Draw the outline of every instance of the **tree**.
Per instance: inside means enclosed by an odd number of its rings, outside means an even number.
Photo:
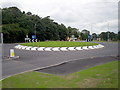
[[[31,39],[31,36],[35,34],[35,32],[36,30],[37,38],[38,39],[42,41],[49,40],[65,40],[65,39],[68,35],[68,31],[70,31],[70,32],[69,36],[74,35],[77,37],[78,35],[78,29],[70,27],[71,28],[65,28],[67,27],[63,24],[59,24],[52,19],[50,19],[50,16],[47,16],[43,18],[37,15],[35,15],[30,12],[25,13],[25,11],[21,12],[17,7],[12,7],[8,8],[4,8],[2,9],[3,11],[3,16],[2,14],[3,20],[3,32],[5,33],[3,33],[5,37],[5,42],[14,42],[21,41],[21,42],[24,41],[25,35],[26,33]],[[11,41],[10,35],[11,37],[12,35],[12,34],[15,35],[16,39],[15,37],[13,41]],[[21,34],[21,36],[17,33],[19,32],[24,34]],[[20,38],[21,38],[20,40],[16,40]],[[23,31],[24,29],[25,31],[25,32]],[[15,32],[16,34],[16,35],[14,34]],[[27,34],[26,32],[27,30]],[[22,39],[24,40],[21,40]]]
[[[69,26],[67,29],[67,36],[71,37],[73,34],[76,38],[77,37],[80,35],[79,29],[75,28],[73,28]]]
[[[20,28],[18,24],[11,24],[7,25],[3,25],[2,30],[3,34],[4,42],[10,43],[14,43],[17,42],[15,43],[20,42],[24,42],[24,37],[25,39],[26,34],[28,34],[28,30],[24,29],[25,28]]]
[[[118,35],[117,36],[118,40],[120,40],[120,31],[118,31]]]
[[[95,40],[97,40],[98,35],[95,33],[92,34],[92,39]]]
[[[118,35],[113,32],[101,32],[100,37],[102,40],[107,41],[109,38],[109,40],[113,40],[113,41],[118,39],[116,38],[117,36]]]
[[[80,34],[82,38],[82,40],[84,40],[88,39],[88,35],[90,35],[90,31],[89,31],[85,29],[83,30],[82,30]]]

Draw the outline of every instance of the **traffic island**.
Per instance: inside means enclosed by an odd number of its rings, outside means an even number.
[[[60,41],[50,41],[46,42],[41,42],[27,43],[23,43],[14,47],[17,49],[29,50],[36,51],[75,51],[86,50],[97,49],[105,47],[104,46],[100,44],[87,42],[74,42]]]

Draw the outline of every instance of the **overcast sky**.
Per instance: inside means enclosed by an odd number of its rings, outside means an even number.
[[[108,25],[109,27],[109,31],[111,31],[117,33],[118,31],[118,1],[120,0],[2,0],[4,1],[0,1],[1,4],[1,8],[7,7],[16,6],[22,11],[28,12],[29,11],[33,13],[31,14],[36,14],[40,16],[40,17],[44,17],[49,16],[55,21],[59,23],[63,23],[65,26],[69,26],[74,27],[79,29],[80,31],[84,29],[88,29],[91,33],[96,32],[94,33],[99,33],[104,31],[108,31]]]

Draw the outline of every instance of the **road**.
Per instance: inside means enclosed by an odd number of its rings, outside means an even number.
[[[61,51],[55,52],[54,51],[48,52],[31,51],[21,50],[15,49],[15,54],[20,57],[19,59],[11,60],[3,60],[2,63],[2,74],[3,78],[8,77],[12,75],[16,74],[30,70],[36,69],[39,68],[44,67],[55,64],[60,63],[65,61],[74,60],[78,60],[88,58],[109,56],[117,56],[118,54],[118,43],[111,43],[101,42],[100,44],[104,45],[106,47],[99,49],[88,50],[78,51],[69,51],[65,52]],[[14,47],[14,46],[18,44],[4,44],[3,46],[4,52],[4,56],[9,56],[9,49]]]

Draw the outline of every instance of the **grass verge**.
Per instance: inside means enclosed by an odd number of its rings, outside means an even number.
[[[35,72],[29,72],[17,75],[7,78],[2,81],[3,87],[4,88],[117,88],[118,86],[118,61],[114,61],[109,63],[97,66],[84,70],[70,74],[62,76],[59,76],[50,74]]]
[[[75,42],[61,41],[48,41],[44,42],[40,42],[28,43],[22,43],[21,45],[27,46],[31,46],[42,47],[75,47],[84,46],[88,46],[99,45],[97,43],[83,42]]]

